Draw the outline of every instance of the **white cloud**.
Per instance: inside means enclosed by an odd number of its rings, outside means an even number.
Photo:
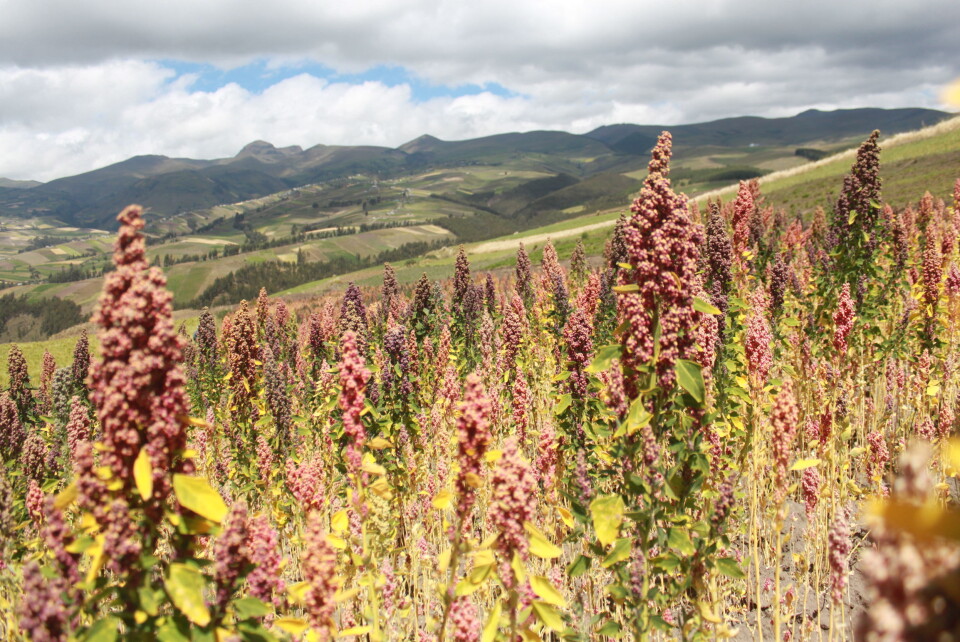
[[[318,3],[313,0],[168,2],[45,0],[41,2],[0,1],[0,170],[0,176],[47,180],[145,153],[211,158],[232,155],[250,140],[263,139],[278,144],[399,144],[426,132],[452,140],[513,130],[554,129],[583,132],[603,124],[626,122],[672,124],[746,114],[782,117],[810,107],[897,106],[939,107],[938,88],[960,74],[960,25],[954,0],[905,3],[899,0],[817,1],[789,5],[758,0],[679,0],[675,2],[504,0],[466,3],[455,0],[371,0],[348,3]],[[176,60],[210,63],[226,68],[265,60],[269,69],[304,63],[320,63],[343,73],[358,73],[378,65],[400,66],[427,83],[454,86],[496,83],[516,93],[509,98],[488,93],[420,101],[408,85],[331,83],[305,74],[282,80],[258,94],[230,84],[208,93],[191,88],[191,80],[149,60]]]

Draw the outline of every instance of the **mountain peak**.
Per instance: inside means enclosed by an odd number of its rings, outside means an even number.
[[[397,149],[406,153],[428,152],[434,150],[445,142],[429,134],[425,134],[400,146]]]
[[[249,143],[242,148],[238,155],[243,154],[246,152],[254,152],[270,150],[275,150],[276,148],[272,143],[262,140],[256,140]]]
[[[261,140],[256,140],[244,146],[236,156],[238,158],[254,157],[262,161],[276,161],[293,154],[298,154],[303,152],[302,147],[294,145],[282,148],[275,147],[272,143]]]
[[[29,189],[43,184],[42,183],[34,180],[17,180],[0,177],[0,188],[21,189]]]

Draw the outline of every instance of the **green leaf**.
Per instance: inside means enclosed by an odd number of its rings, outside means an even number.
[[[569,408],[572,402],[572,398],[570,394],[565,394],[559,398],[556,405],[554,409],[554,415],[560,415]]]
[[[91,627],[83,638],[83,642],[113,642],[117,639],[119,629],[121,622],[117,617],[111,616],[107,616],[97,620]]]
[[[182,618],[176,618],[178,620],[170,619],[163,625],[158,628],[156,635],[158,642],[190,642],[189,628]]]
[[[671,572],[677,568],[680,564],[679,559],[672,553],[667,553],[657,557],[652,560],[654,566],[668,572]]]
[[[643,397],[639,397],[631,403],[626,420],[627,428],[627,434],[632,434],[649,423],[653,416],[645,409],[643,401]]]
[[[204,579],[202,574],[195,568],[181,563],[171,563],[165,585],[174,605],[194,624],[201,627],[207,626],[211,619],[210,614],[203,597]]]
[[[254,597],[244,597],[233,602],[233,607],[238,620],[242,620],[259,617],[263,617],[271,613],[272,609],[259,599]]]
[[[700,365],[694,362],[683,359],[677,359],[675,369],[679,385],[699,404],[703,404],[705,397],[705,385],[702,373],[702,369]]]
[[[158,615],[161,605],[166,600],[162,590],[156,589],[146,586],[142,586],[138,588],[137,593],[141,608],[147,613],[152,616]]]
[[[668,623],[662,617],[657,615],[652,615],[649,620],[653,628],[658,630],[665,631],[672,631],[674,627]]]
[[[605,637],[619,639],[622,634],[622,630],[619,624],[614,620],[608,620],[601,628],[596,631],[596,635],[600,637]]]
[[[254,620],[241,621],[237,623],[237,628],[241,634],[241,639],[245,642],[280,642],[280,640],[275,634],[268,630],[261,624]]]
[[[173,477],[173,485],[177,499],[182,506],[216,523],[220,523],[228,512],[228,508],[219,494],[211,487],[206,479],[176,473]]]
[[[618,495],[610,495],[595,498],[589,506],[594,528],[598,539],[604,546],[608,546],[618,537],[620,526],[623,520],[625,508],[622,498]]]
[[[615,541],[610,552],[601,564],[604,568],[608,568],[613,565],[628,558],[630,556],[632,545],[631,539],[627,538],[620,538]]]
[[[747,577],[734,558],[719,558],[715,560],[717,569],[724,575],[733,579],[743,579]]]
[[[581,554],[567,567],[567,574],[572,578],[578,577],[586,573],[589,569],[592,562],[591,558]]]
[[[668,541],[669,546],[677,550],[682,554],[688,556],[693,555],[696,551],[687,530],[679,528],[671,528],[669,532]]]
[[[798,327],[802,324],[799,320],[793,317],[785,317],[782,321],[783,324],[789,327]]]
[[[589,373],[596,374],[605,371],[609,369],[613,360],[619,358],[622,354],[622,346],[618,344],[604,346],[598,349],[595,357],[586,370]]]
[[[562,632],[565,628],[560,613],[551,605],[545,602],[539,601],[532,602],[533,609],[541,623],[553,630],[557,632]]]
[[[704,314],[713,315],[719,315],[723,313],[720,310],[700,297],[694,297],[693,306],[695,310]]]

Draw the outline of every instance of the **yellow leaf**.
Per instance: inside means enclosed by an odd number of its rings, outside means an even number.
[[[339,636],[348,636],[363,635],[368,633],[373,630],[370,625],[366,625],[362,626],[357,626],[337,632]]]
[[[202,574],[196,568],[180,563],[170,563],[168,576],[165,581],[167,592],[176,607],[186,616],[189,621],[198,626],[203,627],[210,623],[211,617],[203,596],[203,589],[205,582]]]
[[[883,520],[888,528],[909,533],[922,540],[940,537],[960,541],[960,511],[942,506],[934,499],[929,499],[925,504],[918,506],[905,502],[875,500],[868,509],[868,513]]]
[[[209,484],[206,479],[176,473],[173,477],[173,485],[177,499],[182,506],[216,523],[220,523],[227,514],[228,509],[222,498]]]
[[[338,591],[335,595],[333,600],[337,603],[341,603],[352,599],[358,595],[361,589],[355,587],[344,591]]]
[[[502,456],[502,450],[490,450],[485,454],[484,458],[486,462],[490,463],[494,463],[498,461]]]
[[[380,477],[369,486],[371,492],[372,492],[380,498],[390,500],[393,496],[392,489],[387,481],[382,477]]]
[[[77,496],[77,486],[75,481],[74,481],[58,494],[54,503],[55,508],[62,511],[71,505],[75,500]]]
[[[467,472],[464,477],[467,485],[474,489],[478,488],[482,485],[483,481],[481,477],[475,473],[471,472]]]
[[[455,595],[459,597],[470,595],[479,589],[489,576],[495,565],[492,564],[480,566],[475,566],[467,576],[457,584],[455,591]]]
[[[484,627],[481,642],[494,642],[499,626],[499,622],[502,611],[502,605],[500,601],[497,601]]]
[[[337,533],[345,531],[349,524],[347,510],[343,509],[334,514],[331,519],[331,529]]]
[[[544,601],[550,604],[563,608],[568,605],[563,597],[546,577],[540,576],[530,576],[530,584],[534,592]]]
[[[522,584],[526,579],[526,571],[523,562],[518,553],[515,552],[511,562],[511,567],[519,583]]]
[[[717,624],[722,623],[722,619],[715,615],[710,605],[704,602],[699,602],[698,605],[701,616],[705,621]]]
[[[558,506],[557,510],[560,515],[561,519],[566,526],[570,528],[574,528],[574,521],[572,515],[569,510],[563,507]]]
[[[381,476],[386,474],[386,469],[382,466],[373,462],[364,462],[362,465],[362,470],[368,473]]]
[[[207,428],[211,427],[209,423],[202,419],[188,416],[185,421],[189,425],[202,428]]]
[[[945,446],[946,464],[945,468],[950,476],[956,477],[960,471],[960,438],[952,438],[947,442]]]
[[[549,628],[557,632],[562,632],[565,628],[563,621],[558,611],[551,605],[547,603],[535,600],[532,604],[534,611],[541,622]]]
[[[287,591],[292,601],[298,603],[303,602],[305,596],[311,585],[310,582],[303,581],[294,584],[287,587]]]
[[[530,522],[525,522],[524,526],[530,537],[530,552],[536,556],[545,559],[551,559],[559,557],[562,553],[561,549],[548,541],[545,535],[534,525]]]
[[[493,552],[490,550],[480,550],[473,553],[474,565],[477,566],[481,566],[495,563],[495,558]]]
[[[287,632],[293,635],[302,635],[309,627],[308,623],[302,619],[290,617],[282,617],[274,620],[274,625],[286,632]]]
[[[440,491],[433,499],[432,502],[433,507],[439,510],[443,510],[449,508],[452,502],[452,494],[448,491]]]
[[[133,470],[135,483],[138,491],[142,499],[146,501],[152,496],[153,488],[152,466],[145,446],[140,451],[134,463]]]
[[[84,513],[81,515],[80,526],[81,530],[86,531],[90,531],[98,529],[99,525],[96,520],[94,516],[90,513]]]
[[[96,578],[106,559],[104,548],[105,538],[103,535],[98,535],[93,546],[87,549],[86,553],[91,556],[92,560],[86,579],[87,583],[92,583]]]
[[[333,547],[340,550],[346,549],[347,543],[344,539],[336,535],[330,534],[326,534],[326,540],[328,544]]]
[[[376,437],[367,442],[368,447],[374,450],[380,450],[393,447],[393,445],[387,440],[381,437]]]
[[[620,526],[623,520],[625,508],[622,498],[618,495],[610,495],[596,498],[590,503],[590,510],[594,527],[598,540],[605,546],[611,544],[619,535]]]
[[[441,553],[438,558],[438,567],[441,573],[445,573],[449,565],[452,553],[452,549],[447,549]]]
[[[821,463],[821,459],[813,458],[811,459],[805,459],[799,460],[793,464],[790,468],[791,471],[801,471],[813,467],[817,466]]]

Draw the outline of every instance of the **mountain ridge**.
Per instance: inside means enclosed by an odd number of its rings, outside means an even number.
[[[147,207],[153,217],[165,217],[193,209],[240,201],[295,187],[362,173],[386,178],[435,166],[470,165],[497,165],[521,161],[531,169],[553,174],[570,174],[585,178],[604,172],[626,172],[643,170],[649,150],[662,130],[672,131],[677,159],[694,150],[751,146],[800,146],[817,141],[836,141],[866,134],[877,127],[886,135],[914,129],[954,116],[946,112],[917,108],[891,109],[865,108],[829,111],[809,110],[791,117],[771,118],[744,116],[674,126],[622,124],[604,125],[582,135],[550,130],[505,133],[449,142],[426,133],[395,148],[365,145],[276,146],[260,139],[246,144],[234,157],[206,160],[143,154],[91,171],[30,186],[0,179],[0,215],[21,216],[49,215],[70,225],[113,227],[115,212],[129,202],[138,202]]]

